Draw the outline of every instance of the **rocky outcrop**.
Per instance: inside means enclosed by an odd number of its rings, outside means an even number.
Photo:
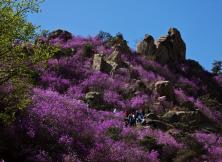
[[[121,53],[126,53],[124,54],[131,53],[131,51],[128,45],[126,40],[124,39],[123,35],[119,33],[119,35],[118,33],[115,37],[114,36],[110,42],[109,40],[109,44],[108,42],[109,46],[110,46],[115,50],[120,52]]]
[[[86,92],[85,99],[86,103],[93,107],[96,107],[100,102],[101,104],[102,99],[102,96],[100,92],[92,91],[87,93]]]
[[[50,33],[48,37],[48,40],[55,39],[55,38],[59,38],[63,40],[64,41],[69,41],[67,40],[72,39],[73,36],[72,35],[70,32],[63,30],[59,29],[57,30],[56,30]]]
[[[145,36],[144,40],[138,43],[137,48],[137,52],[138,54],[142,54],[148,56],[155,56],[156,61],[157,61],[162,64],[169,64],[176,63],[174,64],[182,63],[185,61],[186,57],[186,46],[183,40],[179,31],[175,28],[170,28],[167,35],[162,37],[154,43],[154,40],[152,36],[148,35]]]
[[[158,95],[159,93],[159,96],[166,96],[166,99],[170,101],[174,101],[175,97],[174,91],[172,86],[170,82],[171,81],[157,81],[155,84],[155,91]]]
[[[114,50],[114,52],[110,55],[108,57],[106,60],[106,61],[112,68],[112,74],[116,69],[117,71],[118,66],[119,68],[121,64],[121,59],[120,52],[116,50]]]
[[[154,43],[154,38],[150,35],[145,35],[144,40],[138,43],[137,46],[137,53],[140,54],[148,56],[153,56],[155,54],[156,48],[155,44]]]
[[[201,118],[201,116],[199,112],[200,111],[171,111],[167,112],[164,116],[163,114],[163,119],[168,122],[173,123],[178,122],[193,123],[199,123]]]
[[[102,54],[94,54],[93,63],[92,68],[97,71],[105,72],[106,73],[110,73],[112,69],[111,65],[108,64],[104,59],[104,55]]]
[[[116,50],[114,50],[113,53],[105,57],[105,55],[101,54],[94,54],[93,63],[92,68],[95,70],[101,71],[107,73],[112,74],[119,68],[124,66],[124,64],[121,60],[120,52]]]

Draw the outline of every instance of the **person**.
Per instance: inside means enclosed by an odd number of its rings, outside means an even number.
[[[136,122],[142,124],[143,124],[144,120],[145,121],[143,112],[141,111],[136,111]]]
[[[115,108],[114,107],[113,113],[116,113],[117,109]]]
[[[132,126],[132,118],[133,118],[131,113],[128,115],[129,125]]]
[[[125,126],[128,127],[129,123],[129,112],[127,111],[125,111],[125,119],[124,117]]]
[[[131,126],[136,126],[136,118],[134,113],[130,113],[129,118],[130,127]]]

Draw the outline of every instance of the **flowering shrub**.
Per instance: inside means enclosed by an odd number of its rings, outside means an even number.
[[[115,136],[106,133],[114,128],[118,128],[119,136],[122,136],[122,130],[124,127],[121,114],[116,115],[108,112],[98,111],[89,108],[84,103],[79,100],[69,98],[52,91],[38,89],[34,89],[33,100],[33,107],[28,110],[28,116],[24,118],[24,126],[28,139],[37,142],[35,143],[30,143],[33,148],[41,148],[41,152],[37,150],[34,156],[36,161],[43,161],[46,159],[52,159],[57,158],[64,159],[85,159],[85,155],[87,155],[87,160],[92,161],[104,160],[107,161],[120,161],[124,160],[129,161],[158,161],[158,153],[154,151],[148,153],[140,148],[139,146],[131,147],[123,141],[114,142]],[[43,137],[46,132],[47,137]],[[58,153],[57,148],[60,148]],[[55,154],[52,154],[52,150]]]
[[[147,104],[149,103],[150,99],[148,95],[143,94],[139,94],[135,96],[136,97],[131,98],[128,104],[130,105],[128,106],[134,109],[137,109],[142,108]]]
[[[176,95],[176,98],[179,103],[183,103],[190,102],[190,103],[194,102],[194,98],[186,95],[182,89],[175,89],[174,91]]]
[[[123,109],[127,106],[126,105],[123,99],[118,93],[114,91],[107,90],[104,92],[104,96],[103,98],[105,102],[111,105],[113,105],[113,108]]]
[[[142,66],[138,66],[134,67],[135,72],[137,76],[139,76],[140,79],[145,79],[149,81],[153,81],[164,80],[164,78],[158,75],[157,75],[151,71],[146,71],[145,68],[144,70]]]
[[[210,108],[205,105],[198,99],[194,102],[194,105],[206,116],[211,120],[215,122],[220,125],[221,125],[222,116],[220,111],[214,110],[214,108]]]
[[[189,130],[185,134],[180,128],[164,131],[159,128],[151,129],[150,125],[133,127],[126,127],[124,121],[128,112],[132,112],[139,109],[151,109],[155,119],[152,119],[152,114],[146,118],[145,123],[151,121],[162,123],[162,115],[175,106],[187,107],[199,109],[203,114],[220,126],[222,118],[219,106],[209,106],[200,100],[198,94],[200,92],[204,94],[209,88],[208,84],[204,84],[201,79],[206,77],[201,73],[196,76],[184,77],[193,70],[186,64],[177,69],[173,72],[167,66],[163,66],[154,61],[149,60],[143,56],[138,56],[131,53],[122,53],[120,58],[121,62],[115,71],[111,74],[96,71],[92,69],[93,53],[100,53],[107,57],[115,50],[109,46],[106,41],[99,37],[91,37],[85,38],[78,36],[74,36],[66,41],[59,38],[51,39],[49,43],[60,48],[58,55],[48,61],[47,67],[40,65],[35,67],[39,74],[39,80],[37,85],[29,96],[32,96],[32,103],[22,115],[18,113],[17,120],[7,131],[0,127],[0,149],[0,159],[5,159],[8,161],[31,161],[44,162],[49,161],[100,162],[104,161],[113,162],[148,162],[171,161],[179,154],[184,152],[191,156],[193,150],[189,151],[189,141],[181,140],[177,135],[183,132],[185,137],[192,135],[203,147],[207,154],[205,155],[194,157],[192,161],[220,161],[222,152],[221,146],[222,144],[221,134],[199,132],[193,133]],[[155,93],[153,85],[160,80],[167,80],[171,81],[175,88],[176,101],[166,101],[166,97],[162,96],[160,97]],[[92,100],[97,101],[95,105],[90,104],[87,99],[87,94],[95,94],[102,98],[96,100],[93,95]],[[4,87],[0,87],[0,97],[8,89]],[[167,123],[172,127],[175,126],[170,123]],[[197,87],[198,83],[203,87]],[[10,154],[10,156],[4,156],[4,154]],[[215,78],[217,82],[220,79]]]
[[[197,93],[199,89],[196,84],[195,82],[183,77],[179,77],[178,81],[176,82],[178,82],[178,86],[183,89],[187,91],[185,92],[189,92],[190,95],[197,95]]]
[[[198,131],[193,135],[197,140],[197,141],[201,143],[206,151],[207,151],[207,153],[206,155],[202,155],[201,159],[204,161],[221,161],[222,159],[222,139],[221,135],[213,133],[207,133],[199,131]]]

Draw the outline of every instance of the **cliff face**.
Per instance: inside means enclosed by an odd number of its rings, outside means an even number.
[[[177,162],[196,161],[217,161],[222,160],[222,140],[221,136],[222,110],[221,106],[222,86],[220,81],[211,74],[207,72],[196,62],[192,60],[186,60],[186,47],[179,31],[174,28],[170,28],[167,35],[156,41],[149,34],[138,44],[136,53],[131,51],[122,35],[113,36],[101,35],[94,37],[83,38],[62,30],[57,30],[45,37],[37,40],[41,43],[55,45],[60,49],[48,63],[47,68],[39,66],[36,70],[39,74],[38,84],[33,90],[32,98],[33,104],[16,124],[23,128],[22,131],[14,131],[17,137],[26,140],[22,141],[15,141],[11,150],[12,157],[7,156],[3,157],[12,161],[16,161],[18,157],[26,161],[83,161],[98,162],[102,161],[119,162],[144,162],[173,161]],[[131,113],[144,112],[144,121],[126,127],[124,120]],[[5,135],[13,135],[9,132]]]

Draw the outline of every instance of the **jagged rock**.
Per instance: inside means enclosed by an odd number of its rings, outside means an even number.
[[[73,36],[72,35],[70,32],[63,30],[59,29],[57,30],[56,30],[50,33],[48,39],[49,40],[57,38],[63,39],[65,41],[69,41],[67,40],[72,39]]]
[[[120,52],[116,50],[113,50],[115,51],[111,54],[106,58],[105,58],[103,54],[94,54],[93,63],[92,69],[96,70],[112,74],[119,68],[123,66],[122,63],[121,59]]]
[[[177,58],[179,62],[183,62],[185,61],[186,47],[186,46],[183,40],[182,40],[180,32],[175,28],[170,28],[168,32],[168,36],[170,37],[170,41],[172,44],[172,51],[174,55],[175,58],[176,56],[176,60]]]
[[[168,112],[162,117],[164,120],[172,123],[179,122],[199,123],[201,119],[201,115],[200,114],[198,111],[170,111]]]
[[[165,114],[164,114],[162,118],[166,121],[170,122],[171,123],[179,122],[177,121],[179,120],[178,117],[174,111],[170,111],[168,112]]]
[[[135,94],[140,91],[144,91],[145,90],[147,94],[152,94],[152,87],[149,83],[149,81],[143,80],[141,80],[133,79],[132,82],[128,87],[127,91],[125,91],[126,93],[131,94]]]
[[[169,35],[165,36],[159,38],[161,39],[157,40],[156,45],[157,49],[155,54],[158,61],[163,64],[170,63],[183,63],[185,60],[186,46],[183,40],[182,40],[180,32],[175,28],[171,28],[168,30],[168,34]]]
[[[161,96],[166,96],[166,99],[170,101],[174,101],[175,97],[174,91],[172,86],[170,82],[171,81],[157,81],[155,84],[155,92],[156,92]]]
[[[107,59],[107,62],[114,62],[118,64],[121,62],[120,52],[116,50],[115,49],[112,53],[112,54],[109,55]]]
[[[131,53],[129,46],[127,45],[127,41],[124,39],[122,34],[117,34],[113,39],[111,42],[111,45],[113,49],[119,51],[121,53]]]
[[[163,38],[159,38],[164,40],[163,41],[163,42],[159,42],[160,40],[158,41],[156,45],[157,47],[156,54],[155,52],[156,60],[157,61],[162,64],[166,64],[168,63],[170,59],[168,47],[163,43],[165,38],[165,37]]]
[[[142,54],[147,56],[151,56],[154,55],[155,51],[156,51],[156,47],[154,43],[154,38],[150,35],[145,35],[145,36],[144,40],[138,43],[137,46],[137,52],[138,54]]]
[[[107,63],[106,62],[104,59],[103,54],[94,54],[93,63],[92,68],[95,70],[104,72],[108,73],[111,72],[112,68],[112,66]]]
[[[100,92],[97,92],[94,91],[86,93],[85,98],[86,102],[91,106],[94,107],[98,105],[96,104],[99,104],[101,102],[102,98],[102,96]]]
[[[160,37],[157,41],[154,42],[154,40],[152,36],[148,35],[145,36],[144,40],[138,43],[137,48],[137,53],[149,56],[154,56],[155,60],[162,64],[177,64],[185,62],[186,46],[183,40],[182,40],[180,32],[175,28],[171,28],[168,30],[168,34],[165,36]]]
[[[114,50],[114,52],[110,55],[108,57],[106,60],[106,61],[112,68],[112,74],[119,66],[120,68],[121,60],[120,52],[116,50]]]
[[[158,120],[159,119],[156,114],[152,113],[148,113],[145,117],[152,120]]]

